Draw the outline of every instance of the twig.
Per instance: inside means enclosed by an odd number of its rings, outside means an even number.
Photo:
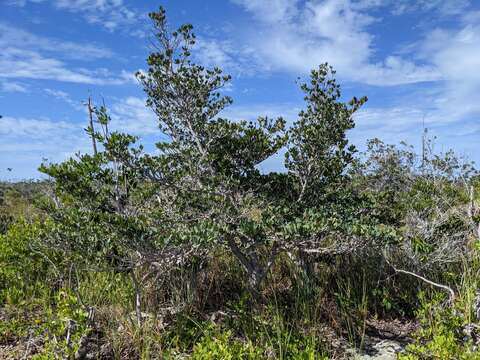
[[[32,344],[33,339],[32,338],[32,333],[30,332],[26,347],[24,355],[22,356],[21,360],[26,360],[30,353],[30,347]]]
[[[87,106],[87,108],[89,116],[89,123],[91,131],[92,131],[91,136],[92,143],[94,155],[97,155],[97,147],[96,143],[94,126],[93,117],[94,109],[92,105],[92,100],[90,96],[89,95]]]
[[[71,336],[75,328],[76,323],[75,322],[74,320],[70,319],[69,318],[67,324],[66,343],[68,348],[70,349],[71,347]]]

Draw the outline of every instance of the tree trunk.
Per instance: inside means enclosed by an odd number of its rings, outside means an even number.
[[[141,294],[140,285],[136,276],[133,268],[130,273],[131,274],[132,282],[134,286],[135,294],[135,309],[137,324],[140,328],[142,324],[141,301]]]
[[[228,239],[228,245],[233,254],[237,259],[243,267],[247,273],[248,279],[248,284],[250,288],[254,294],[258,294],[259,289],[264,280],[278,253],[277,248],[278,247],[274,247],[271,254],[267,264],[263,266],[257,261],[256,257],[249,256],[244,253],[238,246],[233,239]]]

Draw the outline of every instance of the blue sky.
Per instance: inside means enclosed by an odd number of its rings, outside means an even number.
[[[146,0],[0,0],[0,115],[0,179],[17,179],[38,177],[37,167],[43,159],[59,161],[78,152],[90,151],[89,142],[83,131],[87,123],[85,107],[81,104],[90,94],[98,102],[103,98],[110,109],[116,127],[139,135],[149,150],[160,135],[153,115],[144,105],[144,94],[132,73],[145,68],[145,59],[151,49],[152,35],[146,14],[163,4],[173,27],[188,21],[193,24],[199,40],[195,57],[200,64],[221,66],[234,77],[228,90],[235,103],[221,115],[235,119],[251,119],[261,115],[282,116],[292,122],[302,107],[302,96],[295,82],[298,76],[305,78],[310,69],[326,61],[335,67],[346,97],[367,95],[370,101],[356,116],[357,126],[348,136],[361,149],[369,138],[378,137],[391,144],[404,140],[418,147],[424,122],[436,139],[437,150],[455,149],[458,153],[480,163],[480,2],[471,0],[210,0],[170,0],[161,2]],[[263,166],[268,169],[278,167],[276,160]]]

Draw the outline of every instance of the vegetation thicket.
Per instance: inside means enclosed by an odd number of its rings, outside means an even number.
[[[57,164],[42,164],[40,170],[48,176],[48,181],[0,184],[0,357],[50,359],[72,358],[79,359],[311,359],[348,358],[348,348],[365,348],[367,335],[380,324],[401,324],[410,330],[410,345],[398,356],[402,359],[480,359],[478,349],[480,338],[480,196],[480,179],[474,167],[451,152],[437,153],[426,132],[423,136],[423,152],[419,155],[407,144],[388,145],[377,139],[370,140],[363,154],[348,142],[347,132],[354,127],[354,113],[368,100],[364,97],[344,101],[332,67],[322,63],[301,86],[306,104],[295,122],[288,126],[283,118],[260,117],[255,121],[232,121],[221,116],[223,111],[233,100],[222,91],[231,79],[218,68],[209,69],[193,62],[195,36],[189,24],[170,32],[163,9],[150,15],[155,30],[156,49],[147,59],[148,71],[136,74],[147,95],[147,104],[156,114],[161,135],[155,153],[146,153],[135,136],[111,130],[109,113],[105,107],[92,107],[94,120],[86,130],[95,151],[79,155]],[[264,173],[259,170],[259,163],[284,154],[284,171]]]

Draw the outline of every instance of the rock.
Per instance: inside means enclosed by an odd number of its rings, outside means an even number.
[[[465,342],[470,341],[476,346],[480,346],[480,325],[472,323],[468,324],[463,327],[462,331],[464,335],[463,341]]]
[[[474,311],[476,318],[476,319],[480,321],[480,290],[477,290],[475,299],[474,300]]]
[[[404,350],[405,345],[393,340],[366,339],[367,344],[365,350],[361,352],[356,349],[351,349],[347,352],[351,355],[352,359],[359,360],[396,360],[397,356],[396,355]]]
[[[85,360],[108,359],[113,359],[113,352],[110,344],[106,343],[100,344],[100,335],[96,332],[93,331],[83,335],[80,340],[79,348],[74,356],[75,360]]]

